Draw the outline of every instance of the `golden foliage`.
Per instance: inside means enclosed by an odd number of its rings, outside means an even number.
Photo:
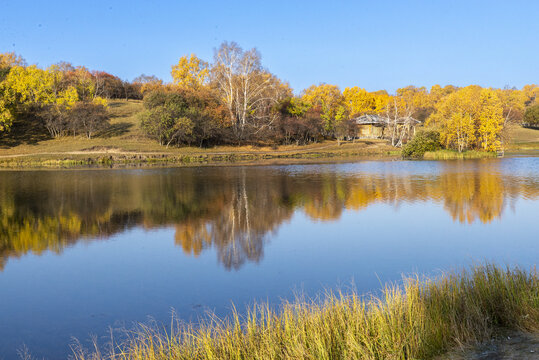
[[[196,88],[205,84],[209,77],[209,68],[207,63],[200,59],[194,54],[189,55],[191,56],[182,56],[176,65],[172,66],[171,74],[173,79],[174,84],[181,86],[192,87]]]
[[[501,132],[504,124],[503,111],[503,105],[495,90],[472,85],[461,89],[448,95],[435,105],[436,110],[429,118],[427,123],[439,127],[442,141],[446,147],[458,150],[460,152],[470,149],[482,149],[488,151],[495,151],[501,147]]]
[[[313,85],[305,90],[304,91],[302,97],[302,101],[308,104],[312,107],[319,107],[321,111],[321,117],[324,122],[324,127],[326,131],[333,131],[336,124],[343,120],[345,113],[344,99],[338,86],[327,84],[321,84],[319,85]]]

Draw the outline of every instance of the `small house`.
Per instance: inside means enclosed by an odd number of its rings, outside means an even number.
[[[368,115],[363,115],[356,118],[355,122],[357,126],[357,137],[360,138],[376,139],[380,139],[384,137],[384,131],[387,125],[387,120],[379,115],[374,115],[366,114]]]
[[[396,133],[402,133],[404,138],[408,138],[415,134],[415,127],[421,122],[411,117],[401,117],[397,119],[390,119],[379,115],[371,114],[368,114],[357,117],[354,121],[357,126],[357,137],[367,139],[376,139],[389,138],[391,135],[389,129],[396,127]]]

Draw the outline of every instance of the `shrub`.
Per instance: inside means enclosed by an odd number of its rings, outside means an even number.
[[[225,118],[224,108],[220,106],[216,97],[211,91],[202,89],[178,89],[174,91],[155,91],[147,93],[144,97],[144,106],[147,110],[140,115],[141,119],[141,126],[146,135],[157,140],[162,145],[199,144],[215,142],[219,139]]]
[[[403,147],[402,152],[402,156],[406,158],[421,158],[428,151],[435,151],[441,149],[440,136],[440,132],[431,130],[429,131],[420,131]]]
[[[533,127],[539,127],[539,103],[528,108],[527,109],[524,115],[523,124],[524,126]]]

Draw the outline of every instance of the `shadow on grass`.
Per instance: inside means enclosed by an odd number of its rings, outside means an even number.
[[[10,131],[0,136],[0,148],[9,148],[24,144],[29,145],[37,145],[39,142],[51,139],[47,131],[43,125],[37,118],[28,118],[15,120]]]
[[[97,136],[103,138],[107,138],[119,136],[123,135],[129,132],[129,130],[133,127],[133,123],[121,122],[120,123],[112,124],[107,128],[97,134]]]

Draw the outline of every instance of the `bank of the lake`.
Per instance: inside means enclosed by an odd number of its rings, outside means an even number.
[[[505,269],[491,265],[477,266],[463,273],[449,273],[435,280],[420,281],[419,277],[406,279],[402,286],[392,285],[385,286],[380,297],[329,293],[316,300],[300,300],[285,304],[277,312],[265,304],[252,306],[243,317],[236,312],[228,319],[209,317],[199,325],[179,325],[168,333],[142,325],[135,333],[128,332],[128,340],[116,345],[110,353],[86,353],[80,349],[75,351],[77,359],[325,359],[429,359],[457,347],[472,346],[493,338],[498,334],[509,331],[521,331],[533,333],[539,331],[539,277],[534,269],[528,272],[517,268]]]
[[[18,154],[2,155],[0,151],[0,168],[32,168],[49,167],[53,168],[91,166],[142,166],[165,165],[188,165],[250,163],[254,162],[259,163],[292,162],[300,160],[307,162],[314,160],[331,160],[362,158],[378,159],[387,158],[398,158],[400,154],[399,150],[389,146],[382,141],[360,141],[345,143],[328,142],[311,146],[290,146],[274,149],[267,147],[260,148],[249,146],[234,148],[228,147],[221,149],[206,149],[192,148],[176,149],[164,152],[148,152],[128,151],[112,147],[94,147],[77,151]]]

